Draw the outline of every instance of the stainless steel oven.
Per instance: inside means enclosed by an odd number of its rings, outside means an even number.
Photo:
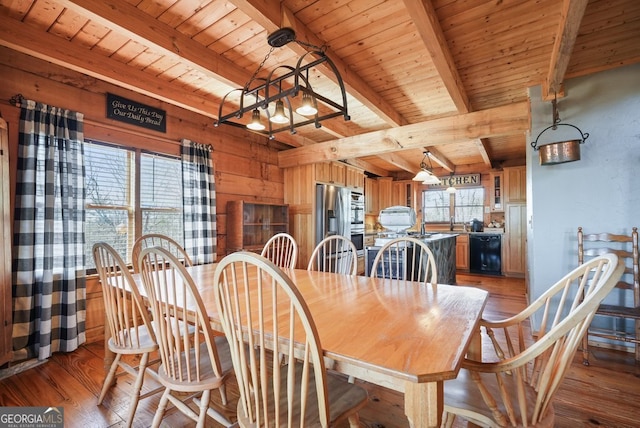
[[[363,256],[364,254],[364,229],[358,230],[359,229],[354,230],[352,227],[351,234],[351,240],[354,245],[356,248],[358,256]]]

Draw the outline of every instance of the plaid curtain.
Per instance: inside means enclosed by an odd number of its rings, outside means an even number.
[[[216,261],[217,255],[215,183],[211,155],[213,147],[183,139],[182,144],[183,198],[184,226],[184,245],[194,264],[212,263]]]
[[[21,107],[13,247],[13,335],[14,361],[36,357],[40,360],[48,358],[53,352],[74,350],[85,341],[85,278],[83,248],[84,242],[84,210],[85,196],[83,172],[83,115],[25,99]]]

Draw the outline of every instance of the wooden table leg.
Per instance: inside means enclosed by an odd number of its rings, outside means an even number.
[[[410,423],[410,426],[415,428],[440,427],[444,405],[443,381],[438,382],[418,383],[406,382],[405,389],[405,413]]]
[[[467,358],[471,360],[478,361],[482,361],[482,339],[481,330],[479,326],[476,331],[473,335],[470,342],[467,352]]]

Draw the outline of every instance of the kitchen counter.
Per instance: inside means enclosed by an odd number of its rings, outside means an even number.
[[[435,259],[438,276],[438,283],[445,284],[456,284],[456,239],[457,233],[433,233],[435,234],[417,235],[412,236],[426,243],[433,254]],[[367,273],[373,260],[379,250],[380,246],[368,246],[365,252],[367,260],[365,262],[367,266]]]

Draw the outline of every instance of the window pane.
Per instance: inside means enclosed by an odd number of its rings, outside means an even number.
[[[423,221],[427,223],[449,222],[450,194],[443,190],[436,190],[432,191],[423,191]]]
[[[184,244],[183,231],[182,198],[182,178],[181,161],[178,159],[143,153],[141,157],[141,193],[142,223],[142,234],[153,233],[159,233],[169,236],[182,245]]]
[[[133,174],[133,152],[125,149],[90,143],[85,143],[85,174],[87,191],[85,232],[86,236],[85,247],[86,267],[95,268],[92,252],[92,247],[94,243],[101,241],[109,243],[126,260],[130,241],[129,236],[133,229],[131,215],[133,211],[131,199],[131,183],[130,178]]]
[[[482,220],[484,213],[484,188],[480,187],[476,188],[461,188],[456,190],[455,197],[455,223],[468,222],[474,219]]]
[[[484,211],[484,188],[480,187],[474,188],[458,188],[451,199],[451,195],[444,190],[433,190],[423,191],[423,211],[424,221],[428,223],[450,223],[450,201],[453,199],[454,222],[459,223],[467,222],[475,218],[482,219]]]

